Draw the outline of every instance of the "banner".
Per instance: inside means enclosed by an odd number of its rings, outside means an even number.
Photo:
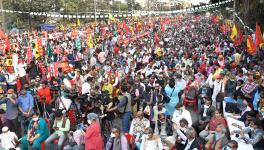
[[[27,50],[27,62],[29,65],[32,60],[32,51],[30,47],[28,47]]]

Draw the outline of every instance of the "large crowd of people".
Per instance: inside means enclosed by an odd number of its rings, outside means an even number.
[[[264,105],[263,47],[258,47],[256,54],[248,54],[245,42],[236,45],[230,38],[232,26],[212,15],[196,14],[181,14],[172,16],[157,16],[126,18],[121,21],[116,19],[101,22],[96,25],[92,24],[80,26],[66,27],[47,32],[38,31],[17,33],[1,33],[0,111],[0,124],[1,130],[0,139],[1,147],[7,150],[11,149],[66,150],[130,150],[134,149],[143,150],[198,150],[202,149],[213,150],[237,150],[241,142],[252,146],[256,150],[262,150],[264,139],[263,125]],[[231,124],[237,129],[231,131],[227,117],[243,123],[243,126],[236,123]],[[221,32],[221,24],[225,24],[225,32]]]

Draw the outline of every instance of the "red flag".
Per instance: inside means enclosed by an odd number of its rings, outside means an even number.
[[[29,65],[32,60],[32,51],[30,47],[28,47],[27,50],[27,62]]]
[[[6,36],[5,41],[5,46],[6,44],[5,50],[8,51],[10,50],[10,42],[8,38]]]
[[[239,28],[238,33],[238,45],[241,45],[243,40],[243,36],[241,30]]]
[[[154,39],[157,45],[158,44],[159,44],[160,39],[159,38],[157,32],[154,34]]]
[[[59,62],[54,62],[53,65],[53,72],[54,76],[56,76],[57,77],[59,73],[58,70],[59,66]]]
[[[106,32],[105,27],[102,27],[101,30],[102,35],[101,33],[102,37],[105,37],[106,36]]]
[[[220,21],[220,17],[218,16],[212,16],[212,21],[215,25],[216,24]]]
[[[247,50],[248,54],[252,55],[256,53],[256,47],[252,40],[251,36],[248,35],[247,38]]]
[[[237,37],[235,37],[233,42],[235,47],[239,45],[239,42]]]
[[[127,25],[125,19],[123,22],[123,28],[125,29],[126,33],[129,33],[130,31],[129,27]]]
[[[165,33],[165,28],[163,23],[161,29],[162,33]]]
[[[264,42],[263,43],[263,38],[260,27],[257,22],[256,24],[255,39],[255,43],[257,47],[261,46]]]
[[[225,24],[223,24],[220,26],[220,30],[225,36],[226,34],[226,28]]]

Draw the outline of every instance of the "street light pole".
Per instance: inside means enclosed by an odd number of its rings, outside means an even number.
[[[233,21],[235,24],[236,14],[236,0],[234,0],[233,9]]]
[[[94,0],[94,14],[95,24],[97,25],[96,10],[96,0]]]
[[[30,6],[29,13],[29,17],[28,15],[29,19],[29,23],[30,31],[32,27],[31,16],[30,16],[32,9],[32,0],[29,0],[29,8]]]
[[[3,11],[1,13],[1,20],[2,24],[0,25],[2,25],[2,29],[5,30],[5,15]],[[3,0],[0,0],[0,9],[3,10]]]

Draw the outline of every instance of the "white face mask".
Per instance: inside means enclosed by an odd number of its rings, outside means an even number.
[[[110,135],[111,138],[114,138],[115,136],[114,132],[113,134],[112,132]]]
[[[232,150],[228,145],[225,150]]]
[[[38,121],[38,118],[32,118],[33,121]]]
[[[87,121],[89,125],[90,124],[93,122],[90,120]]]
[[[205,106],[204,104],[204,108],[207,109],[210,107],[206,105]]]
[[[146,135],[146,138],[149,139],[150,138],[149,135]]]

